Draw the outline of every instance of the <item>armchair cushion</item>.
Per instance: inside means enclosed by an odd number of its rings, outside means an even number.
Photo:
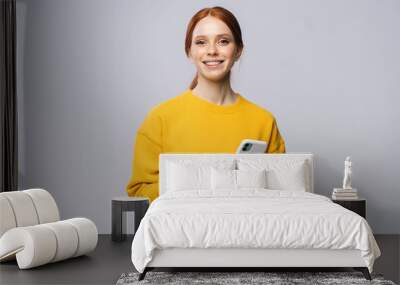
[[[32,226],[14,228],[6,232],[0,239],[0,260],[10,260],[15,256],[20,269],[27,269],[45,264],[83,255],[93,250],[97,244],[97,229],[93,222],[85,218],[75,218],[67,220]]]

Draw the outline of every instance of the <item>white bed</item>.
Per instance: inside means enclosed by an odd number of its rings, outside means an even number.
[[[372,271],[374,260],[381,254],[366,220],[320,195],[314,194],[313,175],[314,163],[312,154],[160,154],[160,197],[151,204],[136,233],[132,245],[132,261],[137,270],[142,273],[140,279],[144,278],[146,271],[156,267],[294,267],[353,267],[361,270],[368,280]],[[230,178],[223,173],[233,173],[231,169],[237,169],[250,176],[260,168],[267,168],[270,176],[264,176],[269,183],[262,188],[252,187],[259,176],[244,182],[239,181],[240,173],[236,172],[234,182],[248,187],[239,188],[235,183],[235,188],[223,187]],[[222,171],[207,178],[209,165]],[[191,173],[185,170],[196,168],[203,169],[191,177]],[[208,178],[212,180],[210,189]]]

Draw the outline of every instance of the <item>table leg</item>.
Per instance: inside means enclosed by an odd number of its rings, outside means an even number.
[[[126,221],[126,217],[125,213],[122,208],[122,203],[118,203],[117,201],[112,201],[112,240],[115,241],[123,241],[126,237],[125,233]]]
[[[135,208],[135,212],[134,216],[135,222],[134,234],[135,234],[139,226],[141,221],[145,214],[148,208],[148,203],[143,203],[141,204],[136,206]]]

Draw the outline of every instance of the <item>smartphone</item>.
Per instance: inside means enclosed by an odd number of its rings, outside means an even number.
[[[242,153],[265,153],[267,149],[268,144],[264,141],[248,139],[244,139],[241,143],[236,152],[237,154]]]

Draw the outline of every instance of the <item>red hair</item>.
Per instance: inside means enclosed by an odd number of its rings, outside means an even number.
[[[241,30],[240,26],[235,16],[228,10],[224,8],[219,6],[214,6],[216,7],[202,9],[195,14],[191,19],[188,25],[186,33],[185,44],[185,52],[188,57],[191,48],[193,31],[198,22],[207,16],[211,16],[217,18],[222,21],[228,26],[232,33],[236,44],[239,49],[243,49],[243,44]],[[197,85],[197,74],[191,84],[189,88],[192,89]]]

